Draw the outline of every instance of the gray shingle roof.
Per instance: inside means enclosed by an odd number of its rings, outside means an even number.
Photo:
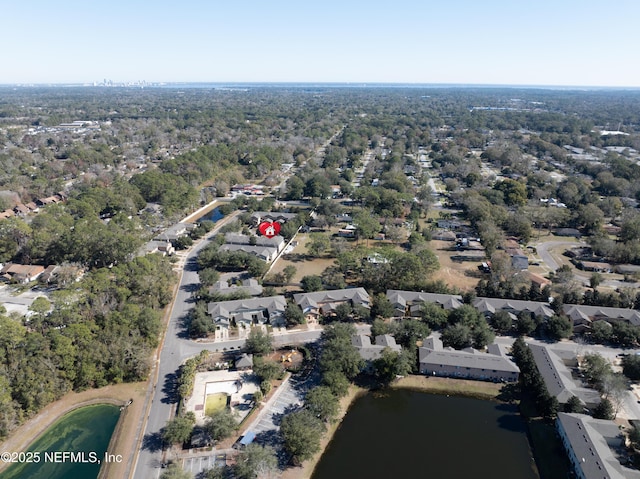
[[[482,313],[494,313],[501,310],[518,313],[522,311],[527,311],[537,316],[550,317],[554,315],[554,312],[551,308],[549,303],[497,298],[489,298],[477,297],[472,305]]]
[[[387,290],[387,297],[392,304],[397,307],[406,307],[407,304],[412,304],[428,302],[440,304],[445,309],[454,309],[463,305],[463,303],[461,295],[455,295],[409,291],[397,290]]]
[[[254,355],[245,353],[236,359],[235,363],[235,367],[239,369],[240,368],[252,368],[253,366],[253,356]]]
[[[351,337],[352,345],[356,348],[363,359],[367,361],[371,361],[379,358],[385,348],[389,348],[394,351],[399,352],[402,350],[401,346],[397,345],[394,338],[389,335],[382,335],[376,336],[376,344],[372,344],[369,336],[365,335],[355,335]]]
[[[236,321],[251,322],[254,315],[258,315],[259,322],[264,322],[268,319],[273,322],[274,319],[279,320],[282,316],[286,307],[286,299],[282,296],[272,296],[274,297],[256,298],[216,302],[208,303],[208,312],[217,323],[227,324],[232,317],[236,317]],[[263,315],[268,313],[268,318]]]
[[[256,279],[251,278],[243,280],[241,285],[235,285],[229,286],[226,281],[219,281],[215,283],[209,288],[210,292],[214,292],[222,295],[226,295],[241,292],[245,292],[252,296],[257,296],[262,294],[263,289]]]
[[[438,338],[428,337],[423,343],[423,347],[419,348],[419,361],[421,365],[440,365],[464,367],[510,372],[519,372],[519,368],[514,363],[504,356],[486,353],[470,348],[463,351],[442,347],[442,343]]]
[[[595,306],[577,305],[565,304],[563,306],[563,310],[568,317],[575,321],[578,320],[586,320],[590,321],[596,319],[620,320],[629,322],[634,325],[640,325],[640,311],[632,309]]]
[[[348,301],[369,307],[369,296],[364,288],[358,288],[350,288],[346,289],[322,291],[306,293],[299,293],[294,295],[294,301],[304,310],[309,307],[316,308],[320,305],[327,304],[339,304]]]
[[[255,237],[234,233],[227,233],[225,236],[225,242],[229,244],[248,245],[253,241],[256,246],[259,246],[275,248],[280,248],[284,245],[285,241],[283,237],[279,235],[269,238],[262,236],[255,236]]]
[[[613,421],[599,420],[586,415],[560,412],[556,418],[570,444],[573,467],[579,468],[584,479],[640,479],[640,471],[630,469],[622,466],[608,444],[621,443],[621,434],[619,428]]]
[[[581,385],[576,383],[571,376],[571,372],[560,357],[550,348],[540,345],[528,344],[533,356],[537,367],[546,385],[550,395],[554,396],[562,404],[566,403],[572,396],[577,396],[584,404],[598,404],[600,397],[596,390],[586,388]]]

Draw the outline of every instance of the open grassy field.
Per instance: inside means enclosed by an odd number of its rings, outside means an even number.
[[[456,287],[463,291],[475,288],[479,280],[478,268],[479,262],[460,262],[452,261],[450,257],[460,253],[456,251],[447,251],[453,244],[452,242],[435,240],[431,240],[430,245],[431,249],[437,256],[441,267],[431,275],[433,280],[441,280],[451,287]]]
[[[283,271],[286,266],[291,265],[296,268],[296,272],[290,283],[299,283],[302,277],[310,275],[319,275],[328,267],[334,264],[334,258],[322,258],[306,259],[307,251],[306,244],[309,239],[309,234],[300,234],[295,237],[298,244],[294,249],[290,255],[285,255],[292,259],[279,258],[272,268],[269,274],[275,274]]]

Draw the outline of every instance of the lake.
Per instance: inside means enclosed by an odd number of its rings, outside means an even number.
[[[389,390],[381,393],[368,394],[356,400],[348,412],[317,466],[311,479],[351,479],[355,477],[374,479],[425,477],[455,479],[459,478],[526,479],[539,479],[526,433],[526,426],[515,406],[470,398],[436,395],[406,390]]]
[[[101,404],[79,408],[69,412],[51,426],[33,443],[29,446],[28,451],[40,452],[40,462],[15,464],[2,473],[2,479],[93,479],[98,476],[101,465],[97,461],[103,458],[120,415],[120,408],[112,405]],[[63,457],[61,453],[65,451],[84,452],[84,457],[80,456],[73,459]],[[90,454],[95,454],[96,461]],[[57,456],[52,455],[57,452]]]

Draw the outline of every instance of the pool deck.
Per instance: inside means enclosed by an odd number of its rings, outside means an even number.
[[[242,420],[251,409],[247,406],[253,402],[253,394],[260,388],[251,371],[233,371],[221,370],[219,371],[213,371],[197,373],[195,377],[193,393],[186,403],[184,408],[188,411],[194,411],[196,418],[196,423],[202,425],[206,421],[205,408],[206,395],[221,392],[228,393],[231,397],[230,401],[232,405],[245,405],[248,407],[234,408],[238,415],[238,420]],[[237,386],[239,380],[243,384],[238,392]]]

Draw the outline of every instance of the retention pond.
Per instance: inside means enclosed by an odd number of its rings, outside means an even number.
[[[355,477],[374,479],[421,477],[447,478],[538,479],[538,474],[526,434],[526,425],[519,415],[515,406],[477,399],[429,394],[407,390],[389,390],[381,393],[365,395],[354,402],[317,466],[311,479],[351,479]]]
[[[105,404],[101,404],[78,408],[68,413],[46,430],[28,449],[22,456],[15,458],[20,461],[2,473],[2,479],[95,479],[98,475],[112,435],[120,415],[119,407]]]

